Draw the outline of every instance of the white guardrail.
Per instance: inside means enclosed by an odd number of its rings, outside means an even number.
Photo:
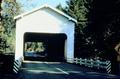
[[[71,61],[76,64],[83,65],[87,67],[95,68],[100,69],[105,69],[107,73],[111,73],[111,62],[109,61],[101,61],[97,59],[98,60],[88,59],[76,58],[72,59],[70,58],[67,60]]]
[[[14,61],[13,70],[13,72],[17,74],[22,64],[22,58],[19,59]]]

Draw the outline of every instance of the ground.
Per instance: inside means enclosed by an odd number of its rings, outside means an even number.
[[[17,77],[11,78],[3,78],[6,79],[120,79],[120,77],[119,76],[111,75],[112,74],[99,73],[87,68],[78,66],[78,65],[71,64],[63,62],[46,62],[30,61],[27,61],[23,62],[23,64],[21,70],[20,69],[19,75],[15,76]]]

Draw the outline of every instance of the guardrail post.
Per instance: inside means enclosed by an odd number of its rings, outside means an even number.
[[[100,60],[96,60],[97,64],[97,69],[101,68],[100,67]]]
[[[22,58],[19,59],[14,61],[13,70],[13,72],[17,74],[22,64]]]
[[[111,62],[110,61],[106,61],[106,66],[107,64],[106,69],[107,73],[111,73]]]
[[[75,58],[75,63],[78,64],[78,58]]]
[[[84,59],[84,63],[86,67],[87,65],[87,59]]]
[[[93,67],[93,59],[90,59],[90,67]]]
[[[82,65],[82,58],[80,58],[79,61],[80,65]]]
[[[96,67],[98,69],[103,68],[101,69],[106,69],[107,74],[108,73],[111,73],[111,62],[109,61],[100,61],[99,59],[95,60],[91,59],[90,60],[79,58],[73,58],[75,59],[70,58],[71,61],[72,59],[73,63],[82,65],[93,68],[94,67]]]

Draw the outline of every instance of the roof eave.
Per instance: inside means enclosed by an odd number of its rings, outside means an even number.
[[[41,9],[42,8],[49,8],[54,11],[67,18],[68,18],[68,20],[72,21],[76,23],[77,23],[77,20],[73,18],[70,16],[69,16],[63,12],[57,9],[46,4],[43,5],[37,8],[32,10],[19,15],[13,18],[15,19],[16,19],[16,20],[21,18],[32,13],[37,11]]]

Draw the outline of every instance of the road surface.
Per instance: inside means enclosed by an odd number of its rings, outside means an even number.
[[[62,62],[46,62],[30,61],[26,61],[22,64],[24,65],[22,66],[20,74],[22,75],[21,79],[120,79],[120,77],[114,75],[102,73],[98,73],[91,70],[85,69],[87,68],[82,68],[79,66],[75,65]]]

